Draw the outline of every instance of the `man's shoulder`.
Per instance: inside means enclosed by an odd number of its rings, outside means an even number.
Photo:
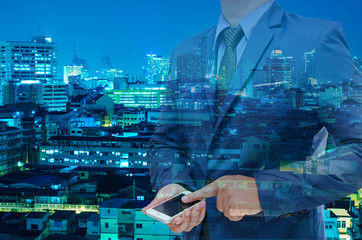
[[[290,12],[285,12],[284,16],[284,20],[286,25],[296,29],[300,29],[304,31],[301,32],[308,33],[319,33],[323,31],[323,30],[327,30],[331,28],[336,28],[343,29],[342,25],[338,22],[330,20],[318,18],[304,16]]]
[[[200,46],[206,42],[204,41],[213,41],[215,38],[216,26],[212,26],[214,27],[209,28],[190,37],[182,42],[177,46],[175,47],[174,52],[175,53],[180,53],[185,52],[183,53],[192,52],[198,47],[196,46]]]

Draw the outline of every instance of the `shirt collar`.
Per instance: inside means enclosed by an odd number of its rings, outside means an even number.
[[[240,21],[239,25],[241,26],[244,32],[247,41],[249,39],[251,35],[253,30],[257,24],[263,16],[269,9],[275,1],[276,0],[272,0],[268,2],[259,7],[253,11]],[[222,14],[221,13],[219,20],[216,30],[216,33],[213,47],[215,50],[220,33],[226,28],[231,27],[230,25]]]

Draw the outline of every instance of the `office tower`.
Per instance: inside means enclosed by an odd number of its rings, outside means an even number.
[[[146,78],[148,77],[143,74],[129,74],[125,77],[127,78],[127,83],[131,83],[140,84],[146,83]]]
[[[64,66],[64,75],[63,79],[65,84],[71,83],[80,84],[80,80],[82,79],[82,74],[83,66]]]
[[[206,64],[203,58],[200,54],[194,54],[189,53],[185,54],[177,55],[177,79],[181,80],[200,79],[204,79],[206,74]]]
[[[107,57],[103,57],[102,60],[102,70],[104,70],[113,69],[113,65],[112,64],[109,56],[105,56]]]
[[[163,87],[153,87],[155,88],[148,87],[143,88],[145,89],[115,90],[106,90],[106,94],[113,99],[115,104],[122,104],[126,107],[140,107],[144,106],[146,108],[159,108],[164,103],[167,90]]]
[[[307,75],[308,78],[315,78],[315,64],[314,57],[315,51],[314,49],[310,52],[306,52],[304,55],[305,66],[305,70],[304,70]]]
[[[0,42],[0,79],[1,83],[7,83],[11,81],[19,82],[23,80],[38,80],[42,82],[48,82],[57,78],[57,62],[56,47],[51,38],[42,36],[34,36],[30,42],[13,41]]]
[[[165,82],[168,73],[169,67],[169,58],[158,56],[154,54],[148,54],[147,56],[147,60],[148,60],[146,69],[147,71],[147,80],[148,84],[156,84],[159,82]]]
[[[74,52],[73,61],[72,59],[72,64],[76,66],[83,66],[84,70],[88,70],[89,69],[88,64],[86,60],[86,59],[78,57]]]
[[[337,109],[339,109],[340,108],[342,103],[345,99],[344,95],[343,94],[342,87],[330,86],[328,87],[319,89],[319,106],[320,108],[327,107],[333,107]]]
[[[272,52],[269,58],[267,58],[263,69],[264,71],[264,80],[265,82],[275,86],[275,87],[282,86],[287,89],[292,88],[290,87],[295,86],[296,82],[295,64],[296,62],[295,58],[290,56],[284,56],[282,50],[277,49]]]
[[[67,87],[66,85],[47,83],[48,84],[43,84],[39,85],[39,89],[37,92],[37,102],[43,105],[44,108],[49,112],[56,112],[54,111],[62,112],[66,112],[68,99],[66,95],[66,91]]]
[[[353,57],[354,62],[357,67],[361,73],[362,71],[362,58],[356,57],[357,56]]]
[[[6,122],[0,122],[0,142],[1,146],[0,153],[0,174],[3,175],[16,171],[23,165],[22,161],[22,132],[20,129],[12,127],[8,127]]]

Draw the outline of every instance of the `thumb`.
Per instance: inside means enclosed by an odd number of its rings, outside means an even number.
[[[218,188],[217,181],[213,182],[214,183],[209,184],[203,188],[192,193],[188,194],[182,198],[182,200],[184,203],[188,203],[192,202],[217,195]]]
[[[151,203],[142,209],[142,211],[146,216],[146,211],[150,208],[151,208],[172,197],[173,196],[178,192],[183,191],[179,189],[177,189],[178,185],[172,184],[166,186],[159,191]]]
[[[151,208],[162,202],[162,201],[161,199],[156,197],[156,198],[153,199],[150,204],[149,203],[146,207],[142,208],[142,213],[146,215],[146,211]]]

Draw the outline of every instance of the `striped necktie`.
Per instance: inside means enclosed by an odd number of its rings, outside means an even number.
[[[244,33],[240,25],[235,28],[226,28],[223,32],[223,37],[225,45],[225,49],[223,57],[221,61],[217,78],[217,87],[216,91],[217,99],[216,113],[219,114],[222,106],[226,97],[230,82],[236,69],[237,58],[236,47],[244,35]]]

